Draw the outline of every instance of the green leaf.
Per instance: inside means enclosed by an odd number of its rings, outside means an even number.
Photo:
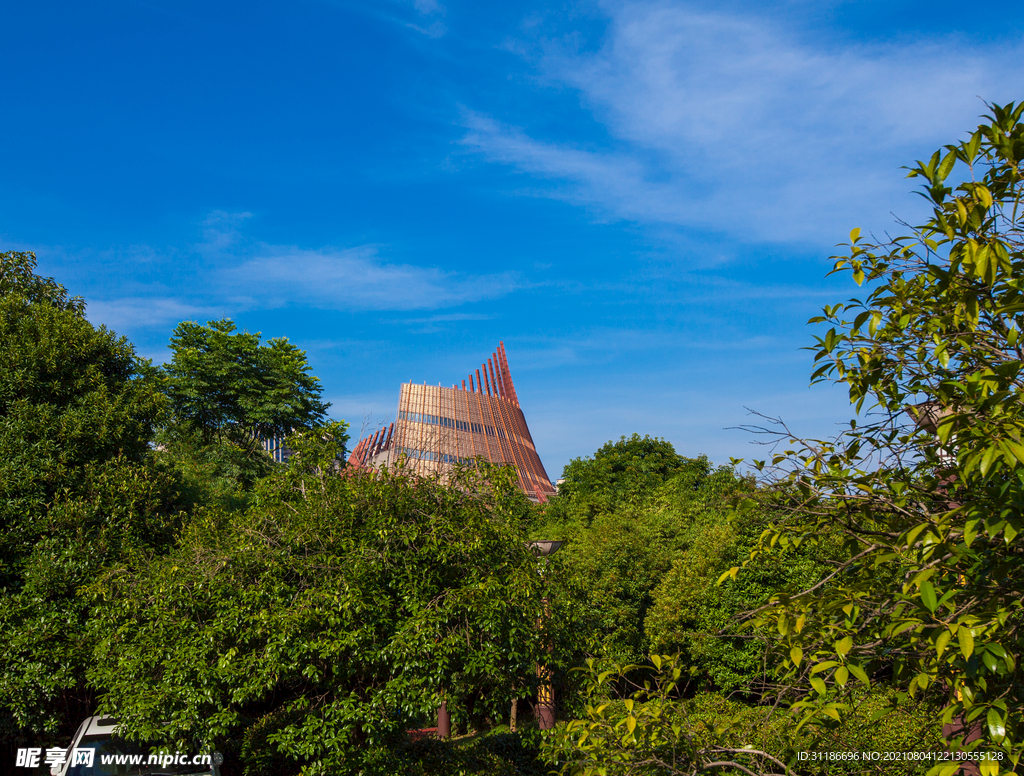
[[[868,724],[872,724],[887,716],[897,709],[893,706],[885,706],[872,713],[868,720]]]
[[[945,156],[939,165],[934,179],[933,180],[937,182],[943,182],[948,176],[956,162],[956,155],[955,151],[951,150]]]
[[[998,452],[998,447],[995,445],[990,445],[985,451],[981,458],[980,467],[980,471],[983,476],[987,475],[992,463],[995,459]]]
[[[937,607],[937,599],[934,587],[929,580],[921,583],[920,588],[920,595],[923,605],[933,614]]]
[[[989,708],[987,715],[986,720],[990,735],[996,742],[1000,742],[1006,737],[1005,723],[1003,717],[996,708]]]
[[[872,337],[876,334],[882,319],[882,314],[878,311],[872,311],[869,326],[869,333]]]
[[[1013,542],[1016,537],[1019,533],[1018,528],[1014,525],[1013,521],[1008,519],[1003,530],[1004,538],[1004,542],[1008,545]]]
[[[736,566],[738,567],[733,567],[721,574],[717,581],[717,585],[721,585],[726,579],[731,578],[735,579],[740,567]]]
[[[957,634],[960,646],[961,652],[965,658],[969,658],[974,650],[974,639],[970,628],[962,625],[958,629]]]
[[[846,636],[835,644],[836,652],[841,656],[845,656],[852,647],[853,641],[851,636]]]
[[[1005,439],[1004,443],[1010,450],[1014,454],[1014,458],[1018,460],[1020,463],[1024,464],[1024,445],[1012,439]]]
[[[866,686],[870,687],[871,683],[869,678],[864,670],[858,665],[850,663],[845,666],[855,678]]]
[[[945,762],[932,768],[928,773],[927,776],[952,776],[960,770],[961,764],[955,760],[951,762]]]
[[[964,528],[964,540],[967,546],[970,547],[977,536],[979,526],[983,524],[982,520],[979,518],[966,521]]]
[[[795,666],[799,666],[801,664],[803,657],[803,650],[798,646],[794,646],[790,651],[790,656]]]
[[[1000,663],[996,656],[987,651],[981,653],[983,663],[991,672],[995,673],[998,669]]]
[[[987,187],[981,184],[977,184],[974,188],[974,192],[978,197],[982,204],[987,208],[991,208],[993,204],[993,198]]]
[[[824,696],[826,693],[826,686],[823,680],[819,677],[814,676],[810,680],[811,685],[819,695]]]

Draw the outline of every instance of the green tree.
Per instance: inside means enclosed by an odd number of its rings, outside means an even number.
[[[717,585],[720,575],[749,556],[773,515],[763,510],[751,510],[738,519],[732,514],[731,501],[741,494],[753,494],[754,483],[737,477],[731,469],[723,467],[698,479],[688,472],[678,472],[661,488],[652,509],[666,522],[678,526],[677,550],[669,568],[651,594],[651,605],[643,622],[650,650],[663,654],[682,653],[679,665],[688,667],[694,689],[738,692],[756,701],[767,688],[764,666],[766,638],[761,632],[740,631],[737,615],[769,600],[773,594],[788,590],[798,590],[813,581],[839,549],[826,543],[814,553],[796,552],[783,559],[772,555],[761,555],[733,585]]]
[[[542,755],[565,776],[696,776],[703,773],[726,774],[779,774],[807,776],[848,776],[852,773],[864,774],[922,776],[933,764],[926,760],[872,760],[860,756],[866,752],[940,751],[942,743],[933,705],[891,693],[872,692],[858,695],[844,725],[799,725],[799,715],[771,705],[749,705],[711,693],[682,697],[688,681],[686,668],[677,656],[654,655],[642,666],[616,666],[604,671],[592,660],[580,671],[586,678],[587,703],[581,717],[561,726],[542,742]],[[836,759],[799,759],[799,753],[832,753]],[[893,705],[898,711],[879,722],[878,711]]]
[[[91,581],[104,565],[134,552],[158,548],[172,538],[175,483],[153,465],[147,446],[155,425],[160,421],[166,401],[127,341],[102,327],[96,329],[83,317],[84,303],[51,279],[35,276],[36,260],[32,253],[0,253],[0,476],[0,628],[5,635],[0,646],[0,699],[5,731],[12,735],[69,732],[81,716],[92,711],[94,697],[83,681],[90,650],[83,635],[88,608],[78,596],[79,587]]]
[[[702,489],[713,475],[707,458],[689,459],[676,455],[670,443],[633,434],[632,438],[605,445],[592,459],[576,459],[566,467],[566,482],[550,503],[535,534],[567,541],[558,555],[559,562],[578,579],[597,624],[595,635],[601,654],[624,663],[641,661],[649,650],[644,624],[653,594],[685,545],[692,511],[699,511],[708,504],[701,501]],[[680,500],[676,508],[664,508],[658,499],[667,479],[686,482],[675,491]]]
[[[567,540],[557,558],[577,578],[595,622],[596,649],[606,657],[624,663],[642,662],[651,650],[666,653],[681,651],[696,680],[690,689],[740,689],[756,697],[764,686],[764,641],[747,633],[725,636],[736,631],[735,615],[768,600],[771,593],[810,580],[823,559],[762,557],[737,585],[717,587],[718,576],[747,557],[768,524],[769,514],[761,510],[731,521],[731,501],[737,493],[752,491],[753,484],[740,478],[727,466],[714,469],[706,457],[687,459],[676,455],[668,442],[634,437],[606,445],[592,460],[576,460],[566,468],[576,470],[571,491],[552,498],[552,507],[565,497],[570,506],[549,511],[537,532]],[[652,456],[629,455],[637,446]]]
[[[304,352],[283,338],[273,338],[263,345],[259,333],[237,332],[233,323],[225,319],[202,325],[192,322],[180,322],[171,339],[172,359],[164,368],[167,378],[166,390],[177,422],[201,433],[207,441],[216,438],[241,444],[255,438],[280,437],[324,422],[329,405],[321,401],[322,389],[318,379],[311,375]]]
[[[312,375],[304,352],[281,337],[262,344],[260,335],[237,331],[233,323],[225,319],[202,325],[188,321],[178,325],[171,339],[172,359],[160,372],[172,407],[171,422],[158,434],[161,456],[180,474],[189,500],[199,504],[215,504],[236,510],[245,507],[255,482],[271,473],[274,464],[262,449],[262,440],[273,439],[280,444],[286,435],[324,423],[329,404],[321,401],[322,388],[318,379]]]
[[[343,428],[331,424],[297,438],[291,464],[260,483],[252,506],[244,513],[203,510],[182,534],[178,549],[168,557],[128,565],[95,587],[97,653],[90,679],[105,690],[103,708],[116,712],[135,736],[242,746],[233,756],[244,763],[246,774],[396,772],[390,753],[409,727],[423,726],[444,699],[459,724],[506,713],[513,695],[536,684],[536,662],[558,661],[561,618],[543,619],[543,583],[537,560],[525,544],[531,511],[510,469],[489,468],[456,470],[452,486],[399,471],[363,472],[337,469],[333,464],[344,443]]]
[[[565,467],[557,498],[551,499],[546,522],[553,524],[572,522],[588,523],[601,513],[613,513],[625,507],[642,505],[648,501],[653,493],[671,473],[687,465],[689,461],[676,453],[672,444],[664,440],[634,433],[630,438],[623,437],[617,442],[609,441],[590,458],[575,458]]]
[[[46,303],[61,310],[66,310],[80,314],[84,313],[85,305],[83,298],[69,296],[66,288],[52,278],[46,278],[36,275],[37,259],[34,253],[11,251],[0,253],[0,298],[18,297],[28,304]]]
[[[584,718],[571,721],[557,730],[543,744],[543,755],[566,776],[642,776],[648,774],[663,776],[695,776],[702,773],[753,773],[776,774],[791,773],[785,763],[772,754],[736,740],[730,729],[736,721],[736,716],[721,714],[711,729],[701,727],[678,696],[687,681],[685,670],[674,657],[651,655],[651,667],[619,666],[603,671],[590,659],[586,668],[588,701]]]
[[[1024,212],[1021,181],[1024,161],[1024,105],[990,106],[991,114],[966,141],[947,146],[908,173],[925,181],[923,195],[933,208],[929,219],[903,236],[876,245],[856,231],[834,267],[871,289],[865,298],[827,307],[815,321],[831,326],[817,341],[815,379],[843,383],[861,415],[841,437],[828,441],[792,441],[765,468],[774,471],[780,521],[765,537],[762,550],[814,546],[825,531],[842,533],[846,560],[799,595],[781,597],[755,615],[755,621],[778,629],[783,667],[809,720],[843,716],[852,687],[891,678],[910,694],[935,693],[944,699],[943,721],[953,725],[953,749],[992,753],[980,766],[983,774],[1011,771],[1024,753],[1024,681],[1019,656],[1024,653],[1024,616],[1020,592],[1024,587],[1024,416],[1021,330],[1024,326]],[[965,745],[963,736],[972,729],[982,734],[978,741]],[[957,763],[938,764],[937,773],[952,773]]]

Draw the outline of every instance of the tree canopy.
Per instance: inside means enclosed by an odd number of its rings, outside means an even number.
[[[399,471],[377,473],[335,469],[333,463],[344,442],[343,429],[331,425],[303,435],[289,464],[260,483],[254,502],[246,512],[205,511],[185,529],[172,555],[123,567],[93,588],[97,607],[93,625],[100,645],[90,679],[105,690],[103,708],[115,711],[134,735],[241,746],[232,755],[245,761],[247,773],[350,772],[395,769],[375,759],[390,756],[384,746],[402,740],[405,729],[430,721],[442,699],[461,722],[505,713],[512,698],[536,683],[536,663],[557,660],[557,633],[543,626],[543,581],[537,560],[526,544],[531,505],[519,491],[511,468],[459,469],[452,486]]]
[[[967,140],[947,146],[910,169],[909,176],[925,180],[922,194],[933,208],[929,219],[903,236],[877,243],[855,231],[834,268],[871,289],[865,297],[828,307],[814,321],[831,327],[815,342],[816,380],[834,380],[848,387],[851,403],[864,411],[839,438],[825,441],[793,439],[763,468],[774,473],[778,524],[766,534],[761,551],[814,546],[824,532],[843,535],[846,559],[800,595],[780,597],[754,615],[754,621],[777,627],[784,670],[809,721],[848,714],[852,689],[890,677],[909,693],[939,695],[955,750],[989,751],[980,768],[984,774],[1010,771],[1024,753],[1024,683],[1019,656],[1024,652],[1024,562],[1024,402],[1024,353],[1020,336],[1024,323],[1024,142],[1023,105],[990,106],[992,112]],[[953,773],[957,762],[938,765],[937,773]],[[982,736],[967,744],[970,731]]]
[[[664,440],[634,433],[630,438],[622,436],[618,442],[609,441],[596,452],[593,457],[573,459],[565,468],[559,485],[558,496],[548,510],[548,521],[552,523],[588,521],[601,513],[613,513],[624,507],[639,505],[646,502],[671,473],[689,464],[689,460],[677,454],[672,444]]]
[[[172,405],[167,424],[158,432],[159,457],[179,474],[186,499],[197,504],[215,504],[232,509],[244,509],[258,480],[270,474],[275,464],[263,449],[264,441],[283,448],[286,435],[323,424],[329,405],[321,400],[322,385],[312,374],[304,352],[281,337],[262,343],[260,333],[237,332],[231,320],[218,320],[204,325],[185,321],[177,326],[171,339],[172,359],[155,373],[163,379],[163,388]]]
[[[0,254],[0,297],[7,298],[17,296],[31,304],[46,303],[59,309],[82,314],[85,308],[84,300],[80,297],[70,297],[65,287],[52,278],[43,277],[36,274],[37,258],[33,252],[8,251]]]
[[[176,483],[152,464],[148,444],[167,402],[128,342],[103,327],[95,328],[81,315],[85,305],[52,279],[35,276],[35,255],[26,253],[0,253],[0,475],[0,629],[6,634],[0,646],[0,706],[5,737],[13,729],[54,732],[78,724],[71,719],[91,710],[94,699],[83,679],[90,649],[82,635],[87,609],[78,596],[79,587],[90,582],[105,564],[134,552],[164,546],[173,536]]]
[[[164,366],[166,387],[176,422],[203,435],[205,439],[229,439],[237,443],[242,440],[277,437],[312,427],[325,419],[329,405],[321,400],[322,388],[318,379],[312,375],[304,352],[283,338],[272,338],[262,345],[260,333],[238,332],[231,321],[225,319],[202,324],[182,321],[171,336],[172,360]]]

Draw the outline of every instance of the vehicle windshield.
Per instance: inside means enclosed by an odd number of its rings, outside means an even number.
[[[150,754],[149,749],[110,735],[90,735],[85,737],[76,745],[79,750],[90,749],[94,751],[92,765],[74,764],[68,769],[67,776],[210,776],[213,772],[211,764],[192,764],[193,752],[178,759],[185,760],[188,764],[160,763],[171,760],[158,754]],[[69,758],[74,758],[73,751],[68,753]]]

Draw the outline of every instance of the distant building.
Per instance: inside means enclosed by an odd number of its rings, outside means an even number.
[[[396,422],[359,441],[349,459],[350,464],[372,468],[394,465],[403,455],[410,469],[422,474],[442,472],[454,464],[470,462],[479,456],[491,462],[514,465],[518,474],[520,488],[533,500],[543,502],[556,492],[540,460],[518,401],[509,370],[504,347],[502,342],[494,354],[473,374],[457,388],[408,383],[401,385]]]
[[[285,436],[283,436],[260,437],[259,440],[263,448],[272,458],[276,463],[288,463],[293,451],[285,445]]]

